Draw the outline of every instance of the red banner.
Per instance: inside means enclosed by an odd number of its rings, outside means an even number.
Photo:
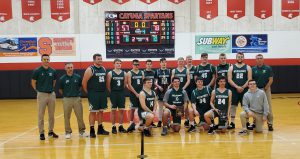
[[[111,0],[114,2],[119,4],[123,4],[129,2],[131,0]]]
[[[186,0],[167,0],[173,3],[178,4]]]
[[[41,0],[22,0],[22,18],[30,22],[34,22],[40,19],[41,19]]]
[[[12,19],[12,4],[11,0],[0,0],[0,22],[4,22],[9,20]]]
[[[83,0],[83,1],[92,5],[96,4],[102,1],[103,0]]]
[[[199,0],[200,8],[200,17],[204,18],[205,19],[210,20],[218,16],[218,0]]]
[[[259,18],[264,19],[268,18],[268,17],[272,16],[272,0],[255,0],[254,3],[254,15]]]
[[[61,22],[65,20],[70,18],[70,0],[51,0],[51,18],[56,20],[60,22]]]
[[[299,14],[299,0],[282,0],[281,3],[282,1],[281,15],[287,18],[291,19],[298,16]]]
[[[245,0],[227,0],[227,16],[228,16],[234,19],[238,19],[244,17],[245,15]]]
[[[145,3],[150,4],[156,2],[158,0],[139,0]]]

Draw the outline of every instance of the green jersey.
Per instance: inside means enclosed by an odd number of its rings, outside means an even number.
[[[222,93],[220,92],[218,88],[216,89],[215,90],[215,100],[214,105],[216,109],[218,109],[227,115],[228,110],[229,98],[229,89],[224,89],[226,90]]]
[[[82,85],[81,86],[82,80],[81,76],[75,73],[71,76],[70,76],[66,74],[61,77],[59,81],[59,89],[62,89],[63,93],[63,97],[79,97],[81,94],[80,90]]]
[[[32,78],[32,79],[36,80],[36,89],[37,91],[46,93],[50,93],[54,91],[54,86],[53,86],[55,79],[56,81],[57,75],[56,70],[50,67],[47,68],[49,69],[45,69],[45,68],[41,66],[39,67],[33,71]]]
[[[175,70],[174,78],[175,77],[177,76],[180,80],[180,86],[179,87],[180,89],[183,88],[187,81],[187,68],[185,68],[180,72],[177,67]]]
[[[194,76],[196,72],[196,66],[192,66],[189,70],[190,74],[190,83],[186,90],[188,91],[192,91],[196,88],[196,84],[194,78]]]
[[[211,81],[213,77],[213,76],[216,72],[215,67],[211,64],[207,64],[204,66],[203,67],[200,63],[200,65],[198,65],[195,75],[199,76],[197,77],[202,77],[203,79],[203,85],[205,86],[209,85],[209,84]]]
[[[252,73],[252,78],[256,81],[258,89],[259,88],[264,88],[267,84],[269,82],[269,78],[274,76],[272,75],[274,75],[271,67],[266,65],[261,66],[263,67],[254,66],[252,69],[253,75]]]
[[[138,73],[136,73],[132,70],[130,71],[131,73],[131,84],[135,91],[138,93],[142,90],[143,86],[142,79],[143,81],[143,74],[141,70],[138,70]]]
[[[88,80],[87,87],[89,93],[89,91],[104,92],[106,89],[106,70],[105,68],[101,66],[102,67],[97,67],[93,65],[94,66],[90,66],[90,67],[92,71],[92,75],[90,79]]]
[[[197,88],[193,90],[191,97],[191,103],[193,103],[197,106],[195,107],[206,109],[210,108],[210,96],[212,91],[210,87],[207,87],[205,86],[200,90]]]
[[[152,83],[152,85],[151,89],[154,90],[155,86],[154,82],[156,81],[154,81],[155,77],[155,72],[152,70],[149,71],[145,70],[144,71],[144,77],[147,78],[151,79]]]
[[[233,82],[237,85],[239,86],[243,86],[248,80],[248,73],[247,66],[245,63],[245,65],[240,68],[239,68],[235,65],[233,65],[232,78]]]
[[[124,88],[125,72],[121,70],[120,74],[117,74],[114,70],[111,71],[112,75],[111,73],[112,76],[111,79],[111,83],[110,88],[111,86],[111,91],[123,91],[124,89]]]
[[[154,91],[152,89],[150,94],[148,93],[144,90],[141,90],[144,92],[145,96],[145,103],[148,108],[152,111],[153,111],[153,110],[155,99],[156,96]],[[140,109],[143,111],[144,111],[142,107],[140,105]]]
[[[180,87],[177,91],[173,88],[172,88],[168,90],[165,94],[163,101],[166,102],[171,105],[181,106],[185,105],[183,104],[189,100],[187,94],[185,90],[182,90]]]
[[[227,63],[224,65],[219,64],[216,68],[217,76],[220,77],[218,76],[222,76],[226,77],[226,88],[230,88],[230,84],[228,82],[228,78],[227,80],[228,74],[228,70],[231,65],[232,64]],[[217,82],[216,84],[217,88],[219,87]]]

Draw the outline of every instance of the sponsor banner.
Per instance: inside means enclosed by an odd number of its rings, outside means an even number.
[[[267,53],[268,51],[268,38],[267,34],[249,34],[245,35],[245,34],[243,35],[232,35],[232,53],[242,52],[245,53]]]
[[[151,4],[157,1],[158,0],[139,0],[142,2],[149,4]]]
[[[237,19],[241,18],[245,16],[245,0],[227,0],[227,16],[233,18],[233,19]]]
[[[9,20],[12,19],[12,4],[11,0],[0,0],[0,22],[4,22]]]
[[[200,8],[200,17],[201,17],[207,20],[210,20],[218,16],[218,0],[199,0]]]
[[[102,1],[103,0],[82,0],[85,2],[92,5],[96,4]],[[123,0],[123,1],[124,1],[125,0]]]
[[[268,17],[272,16],[272,0],[255,0],[254,3],[254,15],[259,18],[264,19],[268,18]]]
[[[206,53],[210,53],[231,53],[232,51],[231,45],[232,47],[231,40],[231,35],[197,35],[195,38],[196,45],[195,46],[195,53],[197,54]]]
[[[282,3],[281,11],[281,15],[287,18],[291,19],[295,17],[299,16],[299,0],[282,0],[281,3],[282,1],[281,5]]]
[[[75,38],[73,37],[42,37],[38,39],[39,54],[47,54],[53,56],[76,56],[76,47]]]
[[[0,57],[7,57],[24,56],[37,56],[37,38],[33,37],[29,37],[31,38],[0,38]]]
[[[30,22],[34,22],[40,19],[41,19],[42,15],[41,17],[41,0],[22,0],[22,18]]]
[[[112,1],[121,5],[130,1],[131,0],[112,0]]]
[[[173,3],[178,4],[186,0],[167,0]]]
[[[51,18],[56,20],[60,22],[64,21],[70,18],[70,0],[51,0]]]

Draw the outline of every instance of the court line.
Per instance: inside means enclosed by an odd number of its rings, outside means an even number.
[[[3,141],[5,142],[0,143],[0,146],[3,146],[5,144],[18,138],[25,135],[26,134],[36,129],[38,129],[38,126],[36,126],[32,128],[14,137],[10,138],[6,140]],[[61,114],[57,116],[54,118],[57,119],[63,116],[65,114]],[[49,123],[47,122],[44,123],[45,125]]]

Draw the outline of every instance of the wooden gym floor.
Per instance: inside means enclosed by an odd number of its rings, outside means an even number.
[[[153,137],[145,138],[145,154],[150,158],[225,158],[282,158],[286,159],[291,158],[300,158],[300,94],[278,94],[273,96],[274,126],[275,132],[268,132],[266,125],[263,134],[256,134],[251,132],[248,136],[240,136],[236,134],[241,128],[240,119],[236,119],[237,127],[235,131],[231,131],[221,134],[209,135],[201,130],[194,133],[188,133],[183,128],[179,134],[171,133],[163,138],[160,134],[161,128],[153,129]],[[0,100],[0,159],[34,159],[36,158],[51,159],[94,158],[129,159],[136,158],[140,151],[140,133],[121,134],[105,136],[99,136],[95,139],[85,138],[79,138],[78,136],[76,119],[73,112],[71,123],[73,130],[72,139],[67,141],[64,137],[64,124],[61,98],[57,100],[56,111],[55,116],[56,120],[55,125],[55,132],[60,135],[60,139],[48,139],[47,136],[45,141],[40,141],[37,126],[37,111],[36,100]],[[83,99],[85,124],[88,127],[88,109],[87,100]],[[111,124],[107,122],[104,125],[107,130],[111,131]],[[127,122],[124,127],[127,128],[128,124]],[[242,111],[239,106],[238,112]],[[47,128],[47,122],[44,127]]]

